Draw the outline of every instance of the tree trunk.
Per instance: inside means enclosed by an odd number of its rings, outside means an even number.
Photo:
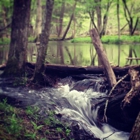
[[[97,3],[96,9],[97,19],[97,23],[99,34],[101,32],[102,26],[102,19],[101,6],[101,0],[95,0],[96,5]]]
[[[129,26],[129,34],[132,35],[133,35],[135,31],[139,21],[139,17],[137,16],[133,16],[134,13],[131,12],[136,11],[136,9],[134,9],[135,6],[131,4],[130,8],[131,7],[129,10],[128,5],[126,0],[122,0],[123,4],[124,14],[127,22]],[[136,19],[135,23],[134,24],[134,19]]]
[[[107,24],[108,20],[109,8],[111,7],[112,1],[108,1],[107,4],[105,13],[103,17],[103,21],[102,30],[100,33],[100,37],[102,37],[102,35],[105,35],[106,29]]]
[[[58,38],[61,36],[63,24],[63,20],[65,8],[65,0],[63,0],[62,3],[61,9],[60,12],[60,16],[58,22],[59,20],[59,23],[57,27],[57,34]]]
[[[20,75],[25,74],[25,70],[24,68],[27,57],[26,53],[28,40],[27,36],[29,23],[30,14],[30,10],[31,0],[24,0],[20,1],[18,0],[14,0],[14,8],[12,20],[12,26],[10,47],[7,64],[4,73],[5,77],[7,75]]]
[[[140,91],[140,84],[139,71],[137,71],[134,69],[129,69],[129,72],[128,70],[131,80],[131,87],[130,91],[126,94],[122,102],[122,106],[121,104],[123,110],[127,110],[131,108],[132,105],[133,107],[133,104],[137,104],[132,108],[135,110],[139,111],[140,106],[139,108],[140,103],[139,105]],[[136,120],[130,135],[129,140],[140,140],[140,135],[139,130],[140,132],[140,111],[139,113]]]
[[[129,140],[140,140],[140,111],[139,113],[136,120],[130,135]]]
[[[109,8],[110,8],[112,1],[108,1],[106,6],[106,10],[104,15],[102,18],[102,7],[101,9],[102,1],[100,0],[95,0],[95,5],[96,3],[95,7],[88,12],[93,25],[96,30],[100,36],[101,39],[102,35],[106,34],[105,33],[108,19]],[[97,20],[97,24],[95,23],[94,18],[95,10],[96,8]]]
[[[118,67],[120,64],[120,16],[119,15],[120,11],[119,13],[120,7],[120,2],[121,1],[117,0],[117,13],[118,27],[118,38],[119,42],[118,51]]]
[[[37,4],[36,13],[37,14],[36,17],[36,27],[35,32],[36,40],[40,39],[39,38],[39,34],[41,33],[42,25],[42,9],[41,0],[37,0]]]
[[[73,12],[71,16],[68,24],[63,36],[61,40],[64,40],[69,30],[71,23],[73,19],[76,6],[77,2],[75,0],[75,3],[73,7]]]
[[[98,55],[98,56],[100,59],[105,70],[106,76],[107,74],[108,81],[110,85],[110,87],[113,87],[116,83],[116,78],[114,73],[109,63],[108,59],[104,50],[99,36],[95,29],[91,29],[93,30],[90,30],[90,33],[92,40],[94,46]]]
[[[48,45],[49,37],[49,33],[51,25],[52,12],[53,10],[54,0],[46,0],[46,7],[45,20],[46,20],[43,27],[42,32],[40,36],[40,43],[38,49],[37,61],[36,63],[35,72],[32,80],[35,81],[39,81],[39,83],[41,79],[42,81],[41,75],[44,69],[44,65],[45,61],[46,53]]]

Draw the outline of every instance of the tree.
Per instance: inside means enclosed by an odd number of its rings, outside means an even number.
[[[40,32],[41,34],[42,22],[42,9],[41,0],[37,0],[37,4],[36,13],[37,14],[36,17],[36,22],[35,35],[37,40],[38,40],[37,37],[38,39]]]
[[[106,29],[108,18],[109,8],[110,8],[113,1],[112,0],[108,0],[105,2],[104,2],[101,0],[90,0],[87,7],[88,8],[87,12],[88,11],[91,21],[94,27],[98,33],[101,38],[103,34],[104,36],[105,34]],[[96,25],[95,18],[95,12],[96,14],[97,19],[97,23]],[[104,13],[103,10],[103,9],[105,9]],[[103,17],[102,15],[103,13]]]
[[[75,9],[76,9],[77,1],[75,0],[75,2],[72,9],[72,13],[69,20],[68,24],[64,33],[62,37],[62,40],[64,40],[69,30],[71,24],[74,17]]]
[[[4,75],[9,75],[20,76],[24,74],[25,74],[25,64],[27,57],[26,53],[28,40],[27,36],[29,23],[30,15],[30,10],[31,0],[14,0],[14,8],[12,20],[11,35],[10,49],[9,52],[8,59],[5,71],[4,70]]]
[[[117,14],[118,28],[118,39],[120,42],[120,15],[119,17],[120,13],[120,2],[121,1],[117,0]],[[120,45],[119,43],[118,50],[118,67],[120,64]]]
[[[140,7],[138,7],[135,5],[139,3],[135,3],[137,2],[133,0],[129,2],[130,1],[127,2],[126,0],[122,0],[123,4],[124,14],[127,22],[129,26],[129,34],[132,35],[133,35],[135,31],[139,21],[139,17],[140,18],[138,14],[137,13],[137,12],[139,8]]]
[[[57,28],[56,26],[57,30],[57,34],[58,38],[61,36],[63,25],[64,12],[65,8],[65,0],[62,0],[61,10],[60,11],[60,15],[58,21]]]
[[[42,75],[41,75],[44,71],[44,66],[46,54],[48,45],[49,38],[50,32],[49,34],[51,24],[52,12],[53,10],[54,0],[46,0],[46,6],[45,19],[44,17],[45,21],[44,24],[40,37],[40,44],[38,48],[38,54],[36,64],[34,75],[32,79],[33,82],[37,81],[41,82],[39,81],[42,81]]]

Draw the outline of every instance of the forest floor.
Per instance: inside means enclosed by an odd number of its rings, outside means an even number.
[[[66,123],[63,123],[56,118],[53,111],[49,111],[48,113],[48,117],[47,117],[44,119],[43,119],[37,114],[38,108],[28,107],[25,109],[17,108],[12,106],[6,102],[6,99],[4,99],[4,100],[0,102],[0,140],[63,140],[72,140],[71,130],[70,129]]]

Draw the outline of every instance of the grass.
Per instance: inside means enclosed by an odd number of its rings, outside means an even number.
[[[102,43],[112,44],[125,43],[140,43],[140,36],[136,35],[132,36],[126,35],[121,35],[120,40],[119,40],[117,35],[106,35],[101,38]],[[77,37],[73,39],[72,38],[71,43],[91,43],[91,38],[89,37]],[[8,38],[2,38],[4,39],[0,39],[0,45],[8,44],[10,43],[10,39]],[[33,42],[35,38],[33,37],[29,37],[28,40],[29,42]],[[52,37],[51,39],[53,39]]]
[[[48,111],[48,116],[44,119],[41,118],[40,115],[38,115],[39,108],[37,107],[28,107],[25,109],[17,108],[12,106],[8,104],[6,99],[2,100],[4,101],[0,101],[0,140],[55,140],[53,139],[62,140],[72,140],[70,137],[70,135],[71,131],[67,125],[58,120],[55,116],[53,111]]]
[[[10,44],[10,38],[0,38],[0,45],[5,45]],[[30,42],[34,42],[35,37],[34,39],[34,37],[29,37],[28,40]]]
[[[117,35],[105,35],[107,36],[103,36],[101,39],[102,43],[114,44],[123,43],[140,43],[140,36],[138,36],[134,35],[134,36],[123,35],[119,38],[121,39],[119,40]],[[79,38],[75,38],[70,41],[73,43],[91,43],[91,38],[89,37],[77,37]]]

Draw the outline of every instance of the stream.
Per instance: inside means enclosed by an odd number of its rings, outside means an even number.
[[[45,117],[46,110],[55,110],[56,115],[57,114],[61,114],[62,118],[60,119],[65,120],[70,124],[68,125],[78,125],[79,129],[80,129],[84,130],[87,134],[94,135],[95,138],[99,138],[101,140],[128,140],[129,136],[129,133],[118,130],[106,123],[102,123],[99,125],[97,116],[99,107],[101,106],[95,106],[95,104],[106,99],[107,94],[107,90],[101,90],[101,86],[104,82],[103,78],[99,78],[98,76],[95,76],[91,79],[85,79],[78,81],[74,80],[70,77],[65,78],[60,80],[58,84],[54,88],[46,87],[37,90],[31,89],[27,87],[12,87],[3,85],[6,83],[11,84],[9,79],[4,79],[0,78],[0,94],[3,94],[7,96],[15,98],[21,101],[21,102],[20,106],[24,107],[29,106],[38,106],[40,109],[39,114]],[[95,83],[93,84],[90,83]]]

